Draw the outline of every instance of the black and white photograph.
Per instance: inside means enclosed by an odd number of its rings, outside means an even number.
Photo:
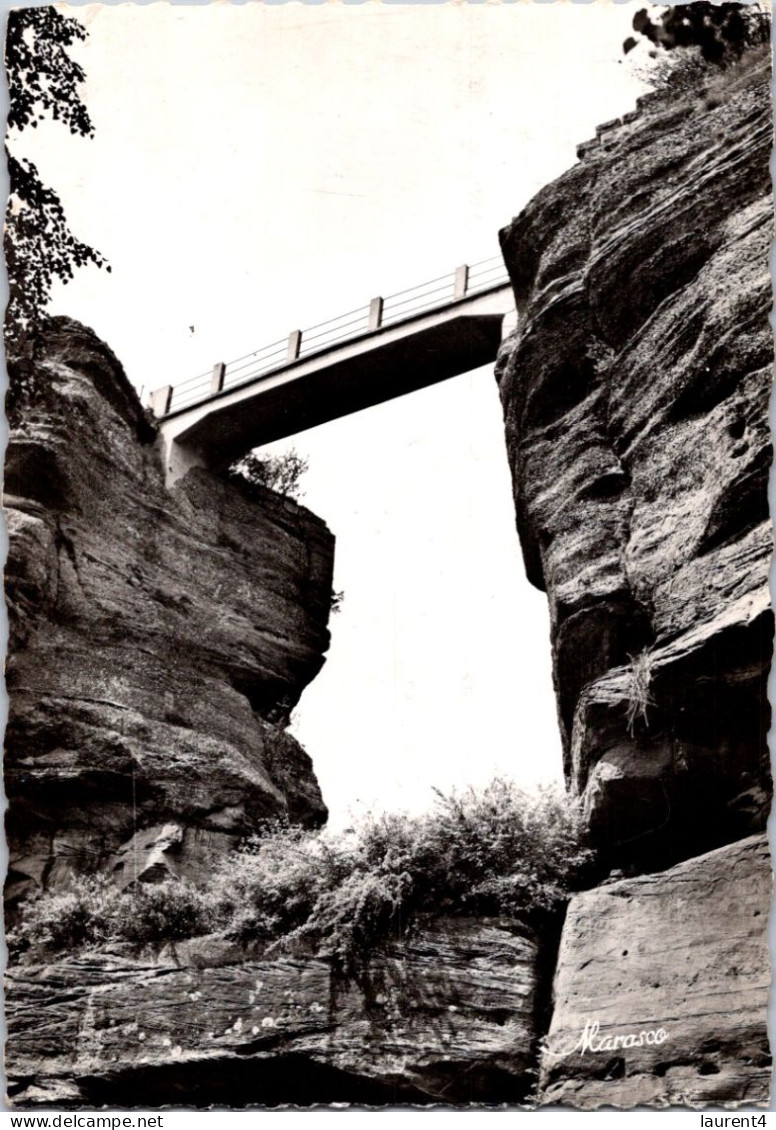
[[[249,0],[245,2],[4,5],[7,126],[4,517],[7,535],[5,1108],[16,1112],[146,1112],[143,1128],[161,1111],[748,1112],[759,1127],[771,1100],[769,912],[772,898],[768,681],[772,654],[770,471],[772,177],[771,14],[768,4],[441,0]]]

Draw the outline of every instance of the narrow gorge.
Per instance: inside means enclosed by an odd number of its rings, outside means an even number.
[[[729,78],[652,94],[578,148],[579,160],[500,233],[517,305],[518,327],[503,343],[496,367],[525,571],[549,601],[557,708],[568,788],[582,798],[603,881],[572,896],[558,929],[542,933],[532,921],[442,914],[376,948],[366,976],[350,981],[313,953],[259,954],[214,933],[141,953],[87,952],[53,959],[26,952],[6,973],[8,1094],[16,1108],[352,1102],[598,1106],[766,1105],[772,1072],[765,1018],[771,971],[766,937],[772,879],[765,827],[771,800],[767,688],[773,627],[768,585],[772,540],[767,494],[771,455],[768,414],[773,356],[769,251],[772,237],[770,64],[764,59]],[[9,926],[26,898],[100,870],[122,887],[174,878],[197,882],[269,817],[318,828],[328,815],[308,753],[285,730],[289,714],[321,667],[328,647],[334,539],[323,520],[270,490],[252,494],[199,467],[167,489],[152,415],[143,410],[116,357],[89,329],[59,317],[47,323],[11,372],[21,394],[6,459],[5,502],[10,541],[6,586],[11,631],[6,765]]]

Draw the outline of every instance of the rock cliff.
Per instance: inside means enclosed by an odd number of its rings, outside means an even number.
[[[669,864],[763,828],[770,794],[766,687],[772,626],[767,583],[772,541],[766,492],[771,453],[767,414],[773,353],[770,327],[771,285],[768,267],[772,204],[768,163],[771,145],[770,67],[765,63],[734,81],[722,98],[703,92],[648,96],[639,113],[604,130],[596,143],[582,147],[583,160],[540,194],[501,236],[518,303],[520,328],[502,350],[498,367],[521,542],[530,579],[547,593],[550,604],[556,691],[569,783],[584,796],[597,840],[617,867]]]
[[[506,1102],[572,1106],[766,1103],[770,1078],[766,1017],[769,971],[766,935],[771,879],[764,825],[770,799],[767,685],[772,627],[767,582],[772,547],[765,488],[771,458],[766,413],[770,388],[770,71],[764,63],[702,90],[651,96],[580,149],[581,162],[542,192],[501,235],[520,317],[496,364],[527,576],[549,596],[559,718],[569,787],[580,795],[609,880],[570,899],[561,933],[497,919],[437,919],[377,948],[359,979],[348,983],[310,953],[245,950],[214,935],[136,956],[123,949],[44,964],[31,955],[8,974],[8,1067],[16,1106],[327,1102]],[[269,494],[259,507],[200,470],[166,493],[151,430],[109,351],[83,329],[60,321],[48,328],[39,363],[45,392],[12,441],[7,474],[13,542],[8,581],[14,633],[7,782],[11,798],[12,894],[100,863],[122,882],[197,872],[264,814],[281,812],[314,825],[325,813],[308,760],[281,726],[323,657],[331,577],[331,536],[314,516]]]
[[[518,305],[519,327],[504,345],[497,365],[520,534],[528,576],[549,598],[558,711],[569,787],[584,798],[586,817],[602,858],[622,878],[570,901],[554,981],[554,1013],[542,1062],[539,1101],[588,1108],[645,1104],[766,1103],[771,1079],[766,1014],[770,974],[765,932],[772,884],[764,830],[771,798],[767,685],[773,636],[768,581],[773,541],[766,493],[771,456],[768,414],[773,356],[769,251],[772,235],[770,65],[765,61],[691,92],[649,94],[635,113],[608,124],[579,149],[580,163],[545,189],[501,235]],[[660,1045],[623,1040],[660,1030],[668,1033]],[[582,1043],[585,1030],[596,1032],[592,1047]]]
[[[220,1102],[229,1105],[334,1102],[427,1102],[522,1101],[534,1080],[537,1017],[537,938],[513,921],[441,919],[424,927],[410,940],[389,945],[375,955],[366,984],[344,983],[334,978],[329,963],[302,957],[251,957],[213,938],[179,945],[153,963],[108,956],[69,960],[52,967],[21,967],[8,974],[10,1025],[13,1032],[12,1097],[18,1105],[206,1105]]]
[[[214,936],[171,945],[157,956],[130,957],[119,952],[70,958],[52,965],[19,965],[7,974],[10,1092],[16,1106],[130,1106],[355,1102],[375,1104],[500,1102],[579,1106],[762,1103],[766,1100],[771,1067],[764,1016],[770,980],[766,931],[772,887],[766,837],[756,836],[654,875],[612,882],[571,899],[555,977],[555,1005],[541,1060],[540,1089],[535,1090],[539,1037],[547,1031],[545,967],[555,952],[548,939],[512,920],[446,918],[423,924],[412,936],[376,950],[366,978],[357,983],[336,978],[329,963],[298,954],[251,953]],[[643,1034],[661,1032],[657,1042],[606,1049],[604,1041]],[[580,1042],[592,1023],[590,1047]]]
[[[761,1103],[767,1100],[771,1062],[764,1016],[771,978],[766,926],[771,900],[771,874],[768,844],[765,836],[754,836],[655,874],[612,882],[573,898],[567,914],[555,983],[555,1006],[542,1065],[542,1102],[583,1107],[690,1104]],[[587,1025],[590,1042],[581,1043]]]
[[[10,807],[7,824],[11,859],[7,892],[12,900],[35,885],[58,886],[73,872],[107,869],[123,882],[170,873],[194,877],[266,816],[281,815],[310,826],[324,822],[326,813],[309,757],[282,727],[305,686],[320,669],[326,648],[334,540],[323,522],[298,505],[266,490],[260,504],[200,470],[168,493],[150,424],[114,355],[88,330],[65,319],[53,319],[14,376],[34,391],[10,439],[6,463],[5,502],[10,541],[6,586],[11,635],[8,674],[10,705],[5,773]]]

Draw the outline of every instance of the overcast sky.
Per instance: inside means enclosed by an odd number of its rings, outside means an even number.
[[[53,310],[87,322],[112,346],[139,390],[175,383],[300,328],[498,252],[497,232],[542,187],[574,162],[576,144],[592,135],[596,124],[630,109],[643,89],[620,53],[636,3],[249,4],[74,6],[65,9],[88,25],[90,40],[77,51],[89,77],[84,92],[97,134],[91,142],[51,124],[24,136],[18,150],[36,160],[43,178],[59,189],[73,232],[109,258],[112,274],[89,268],[54,296]],[[332,619],[332,645],[325,669],[301,700],[293,730],[311,754],[335,825],[367,807],[424,809],[437,788],[482,784],[498,771],[526,783],[560,776],[560,753],[551,680],[545,596],[528,587],[520,562],[497,391],[490,367],[299,436],[292,442],[310,461],[304,501],[327,521],[337,537],[335,588],[346,591],[342,612]]]

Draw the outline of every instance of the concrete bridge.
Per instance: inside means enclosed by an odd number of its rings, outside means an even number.
[[[225,467],[251,449],[475,369],[494,361],[502,338],[504,318],[514,314],[514,300],[502,260],[496,257],[385,298],[375,298],[366,306],[282,339],[228,364],[218,363],[209,372],[150,394],[150,405],[159,419],[169,484],[194,466]]]

